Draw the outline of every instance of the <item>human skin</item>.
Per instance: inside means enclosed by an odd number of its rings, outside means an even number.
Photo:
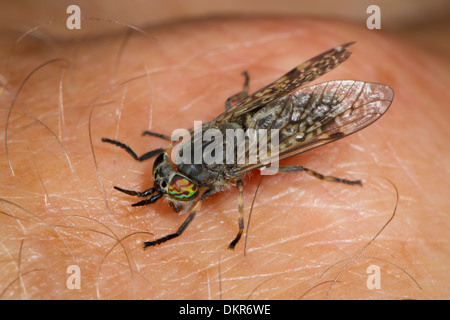
[[[158,26],[145,30],[147,36],[135,31],[126,42],[122,33],[74,42],[62,42],[58,48],[40,46],[40,41],[28,36],[17,45],[2,74],[8,83],[0,98],[3,147],[0,154],[2,213],[0,217],[1,265],[0,294],[3,299],[327,299],[448,299],[448,234],[449,146],[444,140],[448,135],[448,70],[433,56],[395,38],[343,22],[315,19],[291,18],[223,18],[188,21]],[[225,100],[242,89],[244,69],[250,73],[250,92],[257,90],[304,61],[330,48],[354,40],[350,59],[315,82],[339,79],[351,79],[382,83],[394,88],[394,100],[388,112],[376,123],[351,136],[284,161],[280,165],[301,165],[325,174],[363,181],[363,187],[324,182],[302,173],[281,173],[263,178],[253,209],[246,252],[244,256],[245,235],[233,252],[226,248],[237,232],[237,188],[214,195],[205,202],[196,218],[181,236],[162,245],[143,250],[141,242],[155,239],[175,231],[187,216],[178,216],[164,200],[145,207],[130,207],[140,199],[114,191],[113,186],[142,191],[152,186],[152,160],[137,162],[121,149],[101,142],[102,137],[117,139],[129,145],[139,154],[168,144],[156,138],[140,136],[147,129],[170,135],[175,128],[192,128],[194,120],[206,122],[223,112]],[[260,174],[256,172],[246,178],[244,204],[246,224]],[[76,264],[81,270],[81,289],[70,290],[67,286],[67,267]],[[371,264],[380,268],[381,288],[369,290],[367,284]],[[24,79],[37,67],[54,58],[63,58],[38,69],[22,87]]]

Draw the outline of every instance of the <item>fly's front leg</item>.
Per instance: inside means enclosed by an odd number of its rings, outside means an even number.
[[[166,135],[150,131],[144,131],[142,135],[144,136],[146,135],[156,137],[167,141],[171,141],[171,137],[170,137]]]
[[[225,106],[225,110],[228,111],[231,107],[231,103],[233,102],[237,102],[247,97],[248,97],[249,80],[249,76],[246,70],[242,74],[244,75],[245,79],[243,91],[232,96],[226,100]]]
[[[163,237],[153,241],[145,241],[144,244],[144,250],[148,247],[158,245],[174,238],[180,236],[190,223],[195,217],[196,213],[199,211],[201,206],[203,202],[203,199],[200,199],[189,214],[185,221],[183,223],[176,232]]]
[[[138,191],[129,190],[114,186],[114,190],[115,189],[126,194],[138,197],[146,197],[152,195],[155,191],[155,189],[153,188],[148,189],[142,192]]]
[[[132,204],[133,207],[147,205],[154,203],[162,197],[162,193],[158,193],[154,194],[155,190],[153,187],[142,192],[124,189],[120,188],[121,187],[114,186],[114,190],[115,189],[126,194],[139,197],[146,197],[151,196],[150,198],[136,203]]]
[[[164,152],[164,148],[159,148],[148,152],[140,156],[137,156],[137,155],[130,147],[123,143],[118,141],[107,138],[102,138],[102,142],[109,143],[117,146],[123,149],[129,154],[136,160],[141,162],[158,155]]]
[[[148,159],[158,155],[164,152],[164,148],[159,148],[148,152],[140,156],[136,156],[138,155],[127,145],[119,141],[107,138],[102,138],[102,142],[109,143],[117,146],[123,149],[132,156],[135,160],[140,161],[144,161]],[[168,141],[172,141],[170,137],[166,135],[154,132],[148,131],[144,131],[142,135],[147,135],[157,137],[164,140]]]
[[[228,249],[233,251],[236,245],[239,241],[242,235],[244,227],[244,221],[243,217],[244,217],[243,213],[244,209],[243,192],[243,184],[242,180],[239,179],[237,182],[238,190],[239,188],[238,204],[239,212],[238,223],[239,229],[238,233],[233,241],[229,244]]]
[[[286,166],[284,167],[280,167],[279,166],[278,171],[283,172],[302,172],[302,171],[314,177],[322,180],[341,183],[351,185],[358,185],[362,186],[362,182],[359,180],[350,180],[339,178],[333,176],[329,176],[323,175],[311,169],[300,166]]]
[[[204,192],[201,198],[195,205],[191,211],[186,219],[176,232],[163,237],[153,241],[148,241],[144,242],[144,249],[151,246],[155,246],[160,244],[177,237],[180,236],[192,221],[195,217],[196,213],[200,210],[201,206],[205,199],[217,191],[214,189],[208,189],[208,190]]]

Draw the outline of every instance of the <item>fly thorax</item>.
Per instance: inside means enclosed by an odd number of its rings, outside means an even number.
[[[227,159],[226,155],[227,149],[226,130],[230,126],[226,125],[208,126],[203,127],[202,131],[197,133],[185,140],[177,146],[176,157],[177,157],[176,166],[177,170],[184,175],[196,181],[200,187],[206,187],[223,180],[223,173],[227,164]],[[234,164],[234,158],[230,160]]]

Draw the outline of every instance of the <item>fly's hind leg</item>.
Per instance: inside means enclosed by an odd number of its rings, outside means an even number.
[[[242,180],[237,180],[237,185],[239,190],[238,203],[239,212],[238,223],[239,229],[238,233],[233,241],[229,244],[228,249],[233,251],[236,245],[239,241],[242,235],[244,227],[243,213],[244,209],[243,192],[243,184]]]
[[[359,180],[349,180],[336,177],[332,176],[327,176],[319,173],[311,169],[300,166],[283,166],[285,167],[280,167],[279,166],[278,171],[283,172],[304,172],[314,177],[322,180],[341,183],[351,185],[357,185],[362,186],[362,182]]]
[[[243,91],[236,94],[227,99],[225,105],[225,110],[228,111],[231,107],[231,103],[233,102],[237,102],[244,99],[249,96],[248,95],[249,81],[249,76],[247,71],[245,71],[242,73],[245,78],[244,86]]]

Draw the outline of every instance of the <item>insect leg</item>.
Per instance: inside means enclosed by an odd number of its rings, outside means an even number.
[[[136,203],[132,204],[131,206],[135,207],[138,206],[142,206],[151,204],[155,202],[160,199],[163,195],[164,194],[158,193],[157,193],[153,195],[148,199],[146,199]]]
[[[247,71],[244,71],[242,74],[244,75],[245,79],[243,91],[232,96],[226,100],[225,106],[225,110],[228,111],[231,107],[231,103],[239,101],[247,97],[248,96],[249,78]]]
[[[151,246],[155,246],[160,244],[177,237],[181,235],[187,227],[189,224],[194,218],[196,214],[200,209],[202,204],[207,197],[212,194],[216,192],[216,190],[214,189],[208,189],[202,196],[202,197],[196,204],[191,211],[186,219],[176,232],[163,237],[153,241],[145,241],[144,244],[144,249]]]
[[[202,201],[203,200],[200,200],[189,214],[187,218],[175,233],[171,234],[168,235],[153,241],[145,241],[144,244],[144,250],[148,247],[158,245],[174,238],[180,236],[194,218],[197,212],[200,208]]]
[[[239,191],[238,201],[239,215],[238,221],[239,229],[238,233],[233,241],[229,244],[228,249],[230,250],[234,250],[235,245],[237,244],[241,237],[243,232],[244,227],[243,212],[244,203],[243,200],[243,184],[242,180],[237,180],[237,184]]]
[[[278,171],[283,172],[300,172],[302,171],[316,178],[327,181],[342,183],[350,185],[358,185],[362,186],[362,182],[359,180],[349,180],[335,177],[331,176],[326,176],[319,173],[308,168],[307,168],[300,166],[283,166],[285,167],[280,167],[279,166]]]
[[[148,152],[140,156],[137,156],[135,152],[128,146],[118,141],[107,138],[102,138],[102,142],[109,143],[117,146],[123,149],[132,156],[135,160],[139,161],[143,161],[158,155],[164,152],[165,151],[163,148],[159,148]]]
[[[142,135],[144,136],[146,135],[155,137],[160,138],[167,141],[171,141],[171,137],[170,137],[166,135],[154,132],[148,131],[144,131]]]
[[[119,187],[114,186],[114,190],[115,189],[121,192],[125,193],[129,195],[140,197],[146,197],[151,195],[155,192],[154,188],[151,188],[146,190],[142,192],[130,190],[123,189]]]

